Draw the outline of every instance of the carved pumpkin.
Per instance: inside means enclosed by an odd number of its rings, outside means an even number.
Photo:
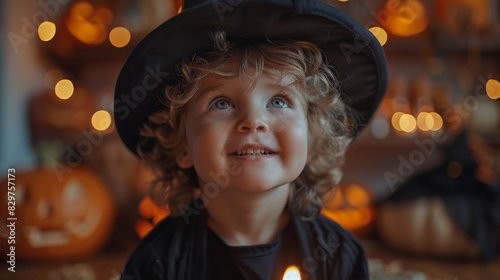
[[[368,192],[361,186],[357,184],[351,184],[343,187],[337,187],[334,192],[334,198],[330,202],[326,204],[322,212],[322,214],[330,219],[335,221],[345,228],[352,231],[360,234],[371,225],[375,213],[374,212],[372,204],[372,200]]]
[[[81,166],[72,169],[70,172],[59,175],[50,168],[41,168],[28,172],[17,172],[15,178],[15,201],[16,233],[15,246],[17,259],[30,260],[62,260],[81,259],[96,253],[107,241],[113,229],[115,213],[115,208],[112,198],[101,179],[93,171]],[[2,257],[6,257],[10,245],[3,239],[7,236],[3,232],[0,236],[0,249]],[[7,222],[7,207],[1,207],[0,212],[0,224]],[[0,198],[4,203],[7,198],[7,188],[1,188],[0,193]],[[4,231],[8,228],[1,224],[0,231]],[[2,186],[7,186],[7,179],[2,181]]]

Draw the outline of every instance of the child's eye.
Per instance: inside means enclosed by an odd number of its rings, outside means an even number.
[[[224,98],[216,98],[211,102],[210,109],[221,110],[223,110],[231,108],[232,106],[231,102],[228,99]]]
[[[286,108],[290,107],[287,100],[283,97],[274,97],[270,100],[269,105],[270,107],[277,108]]]

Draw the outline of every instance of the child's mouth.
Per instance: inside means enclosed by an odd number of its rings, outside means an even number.
[[[237,156],[241,156],[258,155],[266,155],[275,154],[272,151],[264,149],[245,149],[243,150],[239,150],[233,153],[233,155]]]

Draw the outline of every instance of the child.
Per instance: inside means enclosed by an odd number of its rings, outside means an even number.
[[[338,10],[315,1],[266,1],[185,1],[183,12],[165,23],[150,34],[138,45],[123,68],[117,83],[115,109],[116,127],[125,144],[158,172],[153,191],[163,197],[172,215],[159,224],[141,243],[129,260],[122,274],[122,279],[282,279],[286,269],[296,265],[303,279],[369,279],[364,251],[353,236],[335,223],[320,215],[324,198],[340,180],[340,165],[348,144],[374,113],[385,91],[386,81],[385,59],[380,46],[367,30]]]

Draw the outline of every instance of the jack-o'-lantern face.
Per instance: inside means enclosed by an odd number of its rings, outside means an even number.
[[[114,205],[110,195],[98,176],[89,170],[79,167],[70,172],[58,175],[52,169],[41,169],[30,172],[17,174],[15,182],[15,199],[16,234],[16,250],[20,259],[36,260],[55,259],[76,259],[85,257],[97,251],[107,240],[112,230],[114,217]],[[3,222],[7,216],[6,209],[0,209]],[[1,195],[3,200],[7,199],[7,195],[4,191]],[[6,250],[2,245],[1,250]]]

